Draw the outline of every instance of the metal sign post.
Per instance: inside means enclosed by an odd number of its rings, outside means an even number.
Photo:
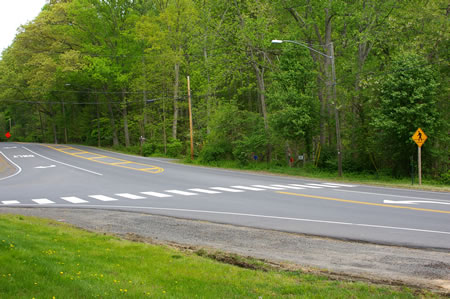
[[[423,184],[422,183],[422,177],[421,158],[421,148],[427,138],[427,135],[420,129],[422,128],[418,128],[418,129],[414,134],[412,137],[412,138],[414,141],[418,146],[418,177],[419,185]]]

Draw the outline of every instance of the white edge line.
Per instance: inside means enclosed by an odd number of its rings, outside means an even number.
[[[241,213],[216,211],[202,210],[182,209],[170,208],[148,207],[126,206],[102,205],[77,205],[76,207],[96,208],[100,208],[133,209],[138,209],[157,210],[162,211],[183,212],[187,212],[205,214],[227,215],[260,218],[283,220],[318,223],[338,225],[355,226],[385,229],[398,230],[419,232],[450,235],[450,232],[444,231],[438,231],[421,229],[411,228],[397,227],[378,225],[341,222],[323,220],[319,220],[299,218],[284,217],[278,216],[264,215]],[[66,206],[75,207],[72,205],[53,205],[53,207],[68,207]],[[31,206],[41,206],[39,205],[28,205]]]
[[[414,199],[421,200],[426,200],[430,201],[431,200],[439,201],[441,200],[442,202],[442,199],[429,198],[415,197],[398,195],[394,195],[381,193],[377,193],[367,192],[357,191],[349,190],[337,189],[334,191],[346,192],[357,193],[374,195],[383,196],[393,197],[402,198]],[[444,199],[443,201],[445,201]]]
[[[22,168],[20,166],[15,163],[10,159],[2,152],[0,150],[0,154],[1,154],[11,163],[19,170],[14,174],[4,178],[1,178],[0,181],[8,179],[13,177],[19,174],[20,172],[21,174]]]
[[[46,157],[31,150],[25,147],[21,147],[23,148],[34,154],[39,156],[43,158],[54,162],[57,163],[70,167],[87,172],[97,175],[102,176],[102,174],[85,169],[72,165],[62,162]]]

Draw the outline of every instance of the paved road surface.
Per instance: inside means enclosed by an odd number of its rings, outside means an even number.
[[[428,248],[450,249],[450,195],[445,193],[373,187],[353,184],[345,184],[242,172],[190,166],[175,164],[163,159],[143,158],[114,153],[83,146],[8,143],[0,143],[0,159],[14,166],[14,171],[4,171],[0,179],[0,206],[86,208],[114,209],[140,212],[261,228],[377,243]]]

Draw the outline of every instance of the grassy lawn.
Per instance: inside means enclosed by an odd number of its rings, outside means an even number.
[[[418,296],[435,296],[427,292],[418,293],[405,287],[394,288],[357,282],[335,281],[322,276],[293,272],[270,270],[266,271],[245,269],[235,266],[218,262],[192,253],[186,253],[171,248],[128,241],[115,237],[87,232],[55,221],[14,215],[0,215],[0,298],[111,298],[122,297],[141,298],[145,297],[162,298],[266,298],[270,297],[359,298],[412,298]]]

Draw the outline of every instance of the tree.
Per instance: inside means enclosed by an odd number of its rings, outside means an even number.
[[[427,64],[425,60],[416,54],[408,54],[397,57],[394,61],[391,68],[387,74],[381,78],[376,88],[378,97],[374,99],[375,103],[372,115],[373,139],[386,159],[392,167],[394,175],[404,175],[408,173],[410,157],[414,154],[416,147],[410,136],[420,127],[430,136],[434,135],[441,125],[441,120],[436,103],[436,93],[438,84],[435,78],[435,73],[431,66]]]

